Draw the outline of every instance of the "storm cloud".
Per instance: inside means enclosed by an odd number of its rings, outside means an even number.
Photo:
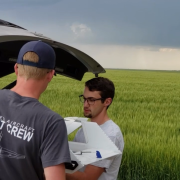
[[[61,40],[69,42],[72,38],[73,41],[85,43],[106,44],[131,45],[159,46],[172,47],[180,47],[180,20],[179,22],[180,13],[179,9],[180,5],[180,1],[174,0],[134,0],[110,0],[93,0],[89,1],[79,0],[68,0],[64,1],[52,0],[54,1],[46,0],[33,0],[29,1],[15,0],[0,0],[1,3],[0,12],[2,18],[2,12],[7,8],[8,12],[12,7],[12,11],[9,16],[6,16],[5,20],[13,20],[13,14],[17,17],[16,21],[20,26],[24,25],[28,27],[40,30],[48,35],[55,37]],[[89,33],[84,34],[83,38],[77,38],[73,39],[74,31],[71,27],[75,24],[82,24],[89,28]],[[41,27],[48,26],[44,30],[39,27],[34,27],[38,24],[43,26]],[[54,29],[53,35],[48,33],[51,26],[51,33]],[[27,25],[27,20],[30,20],[31,24]],[[76,27],[76,33],[78,30]]]
[[[180,23],[179,19],[180,15],[180,1],[176,0],[92,0],[26,0],[0,0],[0,19],[2,19],[14,23],[31,31],[40,33],[53,39],[80,49],[91,56],[105,67],[145,69],[159,69],[180,70],[180,65],[179,57],[180,55]]]

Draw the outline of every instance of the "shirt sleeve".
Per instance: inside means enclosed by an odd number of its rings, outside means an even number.
[[[84,133],[82,128],[80,128],[77,132],[73,141],[76,142],[86,143],[85,136],[84,138]]]
[[[55,121],[49,124],[48,124],[47,128],[45,132],[45,136],[42,144],[40,150],[41,148],[41,159],[43,167],[43,168],[56,165],[67,162],[71,162],[69,148],[67,135],[67,131],[65,123],[63,119],[59,119]]]
[[[96,162],[91,164],[91,165],[103,168],[108,169],[110,166],[114,158],[115,157],[112,157],[102,160]]]
[[[81,129],[79,129],[76,134],[73,140],[73,142],[78,142],[78,137],[80,130]]]

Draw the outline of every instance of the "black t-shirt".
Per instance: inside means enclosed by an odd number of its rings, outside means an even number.
[[[43,105],[36,99],[27,97],[23,97],[12,91],[8,90],[0,90],[0,180],[44,180],[44,168],[47,167],[60,164],[66,162],[70,162],[70,158],[68,142],[67,137],[67,131],[65,123],[62,117],[56,113],[52,111]]]

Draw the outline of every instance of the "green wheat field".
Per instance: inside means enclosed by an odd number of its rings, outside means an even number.
[[[120,127],[124,137],[125,145],[123,156],[118,178],[124,180],[180,180],[180,72],[170,71],[151,71],[129,70],[107,70],[106,74],[101,74],[99,75],[110,79],[114,82],[116,89],[116,94],[113,103],[108,110],[109,115]],[[63,76],[57,75],[49,85],[46,91],[42,95],[39,101],[64,117],[71,116],[83,117],[83,105],[79,101],[78,96],[83,93],[84,82],[95,76],[92,74],[86,73],[82,81],[74,80]],[[14,74],[1,79],[0,80],[0,88],[1,88],[16,79]],[[73,140],[74,133],[68,138]]]

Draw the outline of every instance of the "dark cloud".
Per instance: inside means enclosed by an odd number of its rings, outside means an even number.
[[[71,3],[71,8],[68,3],[64,4],[66,8],[66,18],[72,21],[78,21],[89,25],[95,35],[95,37],[92,42],[96,41],[96,43],[111,43],[137,45],[148,45],[171,46],[180,46],[180,38],[179,34],[180,30],[180,20],[179,22],[180,13],[179,9],[180,5],[180,1],[170,0],[172,1],[164,0],[134,0],[136,1],[128,0],[129,1],[121,0],[113,0],[109,1],[105,0],[95,1],[69,1],[67,2]]]
[[[64,41],[69,40],[69,42],[71,37],[70,33],[72,33],[70,27],[75,22],[81,23],[87,25],[92,31],[93,35],[91,38],[77,39],[75,40],[78,42],[109,44],[140,45],[174,47],[180,47],[180,23],[179,19],[180,15],[180,1],[176,0],[102,0],[61,0],[63,1],[55,0],[52,1],[48,0],[30,0],[25,1],[21,0],[0,0],[1,5],[0,7],[0,11],[4,10],[6,6],[17,5],[13,12],[16,18],[8,16],[6,20],[14,21],[21,26],[25,25],[25,28],[30,28],[36,26],[36,29],[46,33],[46,34],[51,36],[53,31],[57,32],[52,37],[56,36],[59,40],[63,39]],[[53,3],[57,3],[57,5],[53,7]],[[21,10],[22,6],[27,8]],[[25,3],[22,5],[22,1]]]
[[[20,8],[25,7],[41,6],[52,5],[50,4],[56,3],[62,0],[0,0],[1,6],[0,5],[0,10],[2,10],[6,8],[9,10],[12,9]]]

